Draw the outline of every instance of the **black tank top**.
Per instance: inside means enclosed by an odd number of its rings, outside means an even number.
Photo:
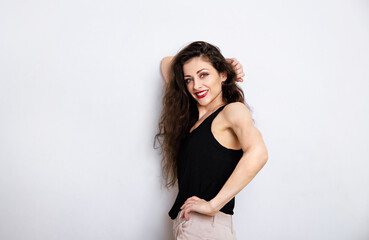
[[[180,208],[189,197],[196,196],[205,200],[209,201],[215,197],[229,178],[243,154],[242,149],[236,150],[227,148],[223,146],[216,140],[211,131],[211,125],[214,119],[217,115],[226,105],[220,107],[210,115],[196,128],[183,139],[178,153],[177,162],[178,189],[179,191],[175,201],[169,213],[170,218],[175,220],[180,210]],[[235,203],[235,198],[233,198],[219,211],[233,215],[233,211]]]

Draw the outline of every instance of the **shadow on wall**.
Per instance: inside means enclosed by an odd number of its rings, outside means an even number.
[[[174,202],[177,195],[178,189],[177,185],[169,190],[165,188],[165,181],[162,175],[161,163],[162,157],[161,153],[160,144],[156,141],[155,143],[155,136],[158,132],[158,126],[162,109],[162,100],[164,95],[165,85],[164,79],[160,77],[155,82],[159,83],[153,88],[154,93],[150,108],[152,109],[156,109],[152,127],[152,132],[151,137],[155,154],[155,161],[160,169],[160,173],[157,178],[159,184],[155,184],[155,186],[160,186],[160,192],[165,196],[166,200],[160,203],[154,202],[148,202],[148,204],[153,206],[148,207],[148,209],[165,209],[156,216],[148,214],[143,225],[147,225],[147,228],[144,227],[143,229],[148,229],[152,228],[152,222],[158,222],[157,226],[159,226],[154,232],[149,234],[144,230],[137,234],[137,239],[146,239],[148,235],[155,236],[154,240],[173,240],[172,223],[173,220],[169,217],[168,213],[171,206]],[[158,67],[160,76],[161,76],[160,69],[160,63]]]

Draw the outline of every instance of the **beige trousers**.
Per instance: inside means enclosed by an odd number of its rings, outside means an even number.
[[[195,212],[190,212],[188,222],[184,217],[180,218],[182,211],[182,209],[173,221],[173,234],[175,240],[236,240],[236,236],[235,232],[233,228],[233,224],[232,215],[226,214],[220,211],[214,216],[210,216],[202,214]]]

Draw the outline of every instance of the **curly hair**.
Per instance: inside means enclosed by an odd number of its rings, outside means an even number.
[[[244,98],[244,94],[242,90],[236,83],[236,74],[232,67],[220,52],[219,48],[204,41],[196,41],[186,46],[174,56],[170,68],[169,82],[166,86],[162,103],[163,107],[161,114],[160,121],[158,125],[159,131],[155,136],[155,140],[159,141],[162,152],[162,159],[161,163],[163,176],[166,181],[165,188],[169,188],[175,185],[177,178],[177,160],[179,148],[182,141],[188,133],[193,125],[198,121],[198,114],[197,102],[188,91],[184,80],[183,65],[189,60],[195,57],[200,57],[204,58],[211,63],[214,68],[219,72],[227,72],[227,78],[222,87],[222,99],[227,104],[233,102],[240,102],[245,104],[250,109]]]

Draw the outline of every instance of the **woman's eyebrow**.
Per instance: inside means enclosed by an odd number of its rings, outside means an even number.
[[[209,69],[204,68],[199,70],[195,73],[198,73],[203,70],[207,70]],[[188,76],[191,77],[191,75],[185,75],[186,78]]]

